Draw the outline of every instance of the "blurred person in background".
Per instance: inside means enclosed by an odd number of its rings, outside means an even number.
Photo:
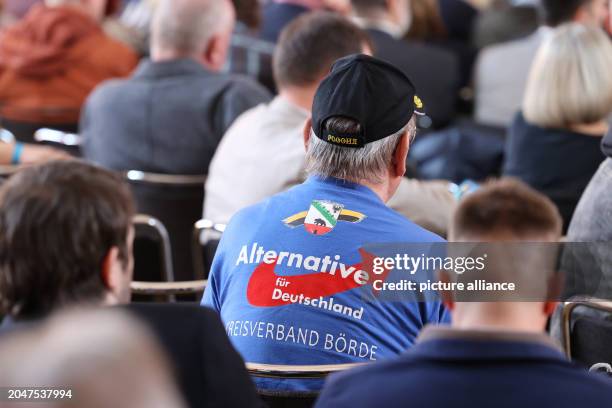
[[[607,158],[601,165],[582,196],[573,216],[568,233],[568,242],[597,242],[612,241],[612,194],[610,194],[612,190],[612,130],[609,130],[607,135],[603,138],[602,149],[604,154]]]
[[[231,73],[247,75],[260,83],[273,93],[276,93],[272,70],[272,61],[274,52],[275,44],[261,39],[258,32],[261,25],[261,5],[259,0],[233,0],[237,15],[237,19],[231,41],[231,45],[228,60],[224,70]]]
[[[604,159],[600,145],[609,128],[607,120],[612,110],[612,77],[609,70],[612,65],[612,42],[601,29],[574,23],[559,27],[543,44],[536,57],[529,77],[522,111],[517,115],[509,132],[505,152],[504,174],[519,178],[546,195],[559,207],[566,229],[582,193]]]
[[[270,99],[270,92],[249,78],[220,73],[226,63],[236,13],[230,0],[159,0],[152,25],[151,59],[143,61],[130,79],[107,82],[97,88],[89,98],[83,111],[80,125],[83,142],[82,149],[85,157],[108,168],[119,170],[137,169],[143,171],[171,174],[207,174],[210,162],[223,135],[238,116],[248,109]]]
[[[460,84],[460,74],[459,63],[456,57],[451,53],[441,49],[417,42],[403,40],[410,27],[412,18],[407,0],[352,0],[354,21],[361,27],[367,30],[373,42],[375,57],[391,62],[413,80],[433,122],[434,128],[440,128],[446,126],[454,119],[457,96]]]
[[[553,28],[572,21],[591,26],[601,27],[608,17],[608,0],[541,0],[542,26],[534,33],[526,38],[486,48],[481,52],[475,68],[474,77],[476,111],[475,118],[477,122],[487,125],[503,127],[510,125],[514,116],[521,106],[531,66],[537,52],[541,45],[553,33]]]
[[[0,343],[0,385],[13,388],[19,387],[63,390],[64,394],[70,390],[71,398],[49,398],[49,402],[2,402],[2,407],[11,408],[43,406],[49,408],[85,407],[92,408],[182,408],[186,406],[175,384],[171,367],[161,349],[148,329],[137,320],[117,310],[110,311],[90,310],[85,309],[57,315],[43,324],[5,335]]]
[[[477,49],[481,49],[485,47],[522,38],[531,34],[539,27],[539,11],[538,13],[539,0],[526,0],[522,1],[512,0],[495,0],[484,10],[480,14],[475,24],[474,32],[472,41]]]
[[[106,79],[127,76],[137,64],[136,55],[128,48],[105,35],[100,25],[108,10],[109,3],[105,0],[47,0],[42,4],[32,7],[20,21],[0,34],[0,116],[4,119],[22,122],[48,124],[77,124],[82,103],[95,86]]]
[[[284,27],[300,15],[307,12],[327,9],[327,10],[339,12],[346,15],[350,10],[350,0],[267,0],[263,6],[262,17],[262,23],[260,31],[261,38],[272,43],[276,43]]]
[[[130,191],[120,176],[103,169],[77,161],[61,161],[23,169],[2,185],[0,193],[0,315],[6,316],[1,326],[3,330],[9,330],[21,323],[42,318],[61,308],[78,304],[111,305],[130,302],[130,286],[133,270],[132,244],[134,236],[132,221],[134,207]]]

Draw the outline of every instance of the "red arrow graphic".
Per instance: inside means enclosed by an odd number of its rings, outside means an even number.
[[[302,295],[309,298],[327,297],[363,286],[356,282],[353,273],[344,279],[338,270],[334,275],[327,273],[320,272],[291,276],[280,276],[275,273],[276,261],[272,263],[261,263],[252,274],[247,287],[247,299],[252,306],[265,307],[283,306],[292,303],[291,301],[271,298],[275,289],[280,289],[285,293],[296,296]],[[374,256],[361,248],[359,251],[362,257],[362,262],[348,267],[354,267],[355,271],[362,270],[370,274],[368,285],[375,279],[384,281],[391,270],[385,270],[382,274],[376,275],[372,274]],[[284,280],[283,286],[277,286],[277,281],[280,277]]]

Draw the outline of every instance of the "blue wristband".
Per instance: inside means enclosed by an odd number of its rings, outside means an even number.
[[[15,143],[13,152],[11,160],[11,165],[16,165],[20,163],[21,159],[22,152],[25,144],[17,142],[19,143]]]

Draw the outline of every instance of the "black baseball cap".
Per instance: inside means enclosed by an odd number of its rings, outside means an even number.
[[[400,70],[388,62],[363,54],[355,54],[338,60],[334,64],[329,75],[322,81],[315,95],[312,113],[312,124],[315,135],[320,139],[339,146],[359,148],[397,133],[408,123],[414,114],[422,116],[420,127],[431,125],[431,120],[424,114],[422,100],[417,96],[415,87],[409,78]],[[360,134],[332,134],[325,129],[325,124],[328,119],[339,116],[346,117],[361,123],[361,130]]]

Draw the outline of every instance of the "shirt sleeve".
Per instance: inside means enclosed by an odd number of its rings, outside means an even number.
[[[221,312],[222,299],[221,298],[221,291],[223,276],[223,261],[224,255],[223,240],[221,240],[217,249],[211,268],[207,285],[201,302],[201,306],[206,306],[215,310],[219,313]]]

